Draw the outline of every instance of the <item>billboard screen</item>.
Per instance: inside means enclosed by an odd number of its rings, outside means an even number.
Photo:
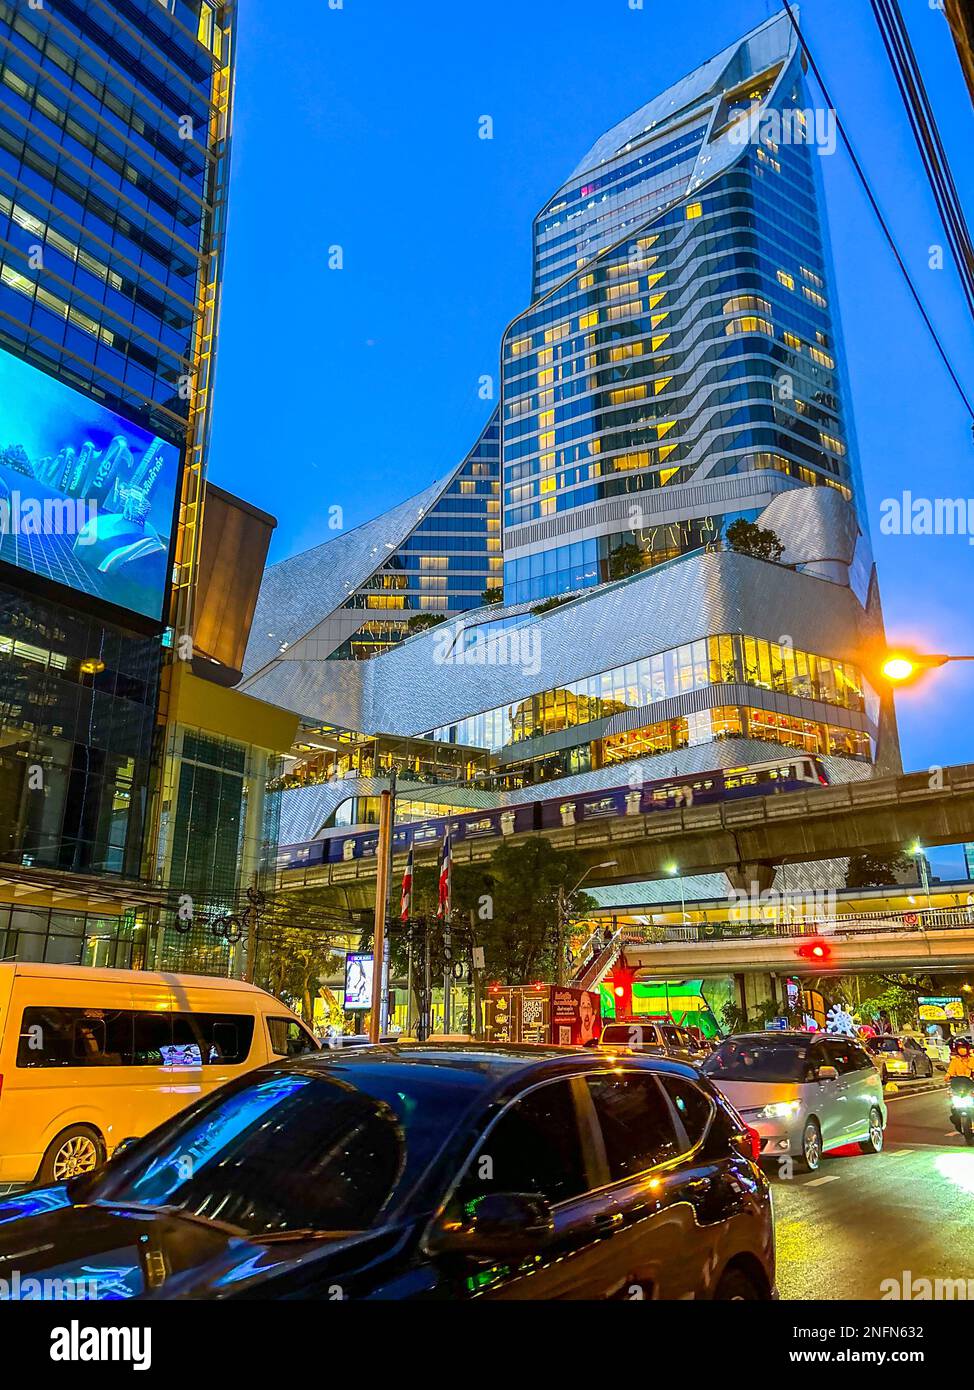
[[[154,620],[163,620],[168,587],[170,541],[181,459],[179,448],[6,352],[0,351],[0,561]]]
[[[372,954],[354,953],[347,953],[345,963],[345,977],[344,1006],[346,1010],[370,1010],[372,1006],[373,976],[373,958]]]

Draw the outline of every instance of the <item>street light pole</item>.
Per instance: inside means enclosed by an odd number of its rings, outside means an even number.
[[[559,884],[558,897],[558,924],[556,949],[557,953],[556,966],[556,984],[560,986],[565,983],[566,965],[566,935],[569,918],[570,904],[589,875],[594,871],[617,866],[618,861],[606,861],[599,864],[589,866],[570,893],[566,895],[563,886]]]
[[[919,676],[925,671],[942,667],[948,663],[961,662],[974,662],[974,655],[922,654],[907,650],[888,652],[882,662],[880,669],[883,676],[894,685],[907,683]]]

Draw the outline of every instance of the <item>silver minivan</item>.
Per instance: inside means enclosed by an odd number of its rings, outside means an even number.
[[[728,1037],[704,1063],[701,1071],[722,1091],[748,1125],[759,1134],[762,1159],[794,1157],[812,1172],[819,1167],[823,1152],[856,1143],[864,1154],[882,1151],[887,1114],[880,1075],[865,1050],[852,1038],[803,1032],[769,1031]]]
[[[625,1048],[669,1057],[698,1067],[709,1054],[687,1030],[671,1023],[652,1021],[610,1021],[605,1023],[600,1038],[600,1045],[607,1048]]]

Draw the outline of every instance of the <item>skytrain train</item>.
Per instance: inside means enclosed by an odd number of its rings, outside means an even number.
[[[792,792],[830,783],[820,756],[800,755],[791,758],[695,774],[677,775],[643,784],[567,795],[418,821],[395,826],[393,847],[396,854],[427,845],[439,845],[448,831],[453,842],[504,838],[523,833],[586,824],[594,821],[752,796]],[[355,830],[331,829],[320,840],[279,847],[277,867],[284,870],[376,857],[378,839],[377,829]]]

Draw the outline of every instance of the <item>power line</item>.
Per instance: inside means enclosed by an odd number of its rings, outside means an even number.
[[[862,165],[859,160],[824,79],[802,31],[790,0],[782,0],[783,4],[808,64],[816,79],[829,108],[835,112],[836,126],[860,182],[922,318],[950,377],[969,415],[974,423],[974,408],[964,389],[925,307],[912,277],[901,255],[891,230],[873,193]]]
[[[951,248],[972,315],[974,315],[974,249],[935,117],[898,0],[872,0],[872,7],[913,131],[914,135]]]

